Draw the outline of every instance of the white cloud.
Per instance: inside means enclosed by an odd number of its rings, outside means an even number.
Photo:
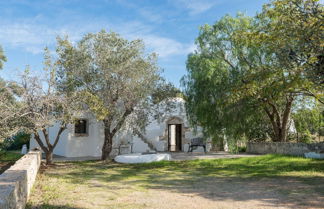
[[[148,9],[140,8],[142,9],[138,9],[139,14],[148,21],[155,23],[159,23],[162,22],[163,19],[161,15],[152,11],[151,11]]]
[[[183,7],[187,9],[191,15],[194,15],[202,13],[210,9],[216,5],[223,2],[223,0],[172,0],[172,2],[175,2],[178,6]]]
[[[142,37],[144,41],[147,45],[149,47],[159,55],[159,57],[164,58],[171,57],[171,56],[187,54],[191,52],[192,52],[192,45],[190,44],[184,44],[168,38],[156,36],[154,35],[146,35]]]
[[[123,6],[134,10],[138,12],[137,13],[147,21],[155,23],[159,23],[163,21],[163,17],[160,13],[161,11],[156,12],[155,8],[143,7],[142,7],[137,3],[135,1],[125,0],[117,0],[118,3]]]
[[[8,46],[23,49],[31,53],[36,54],[42,53],[45,46],[51,47],[55,44],[57,35],[58,36],[68,35],[70,40],[74,42],[81,39],[84,34],[88,32],[96,32],[104,28],[109,31],[111,30],[121,34],[124,37],[128,39],[143,39],[148,49],[158,54],[160,58],[165,58],[177,55],[182,55],[187,54],[193,51],[192,44],[186,44],[170,38],[159,36],[153,33],[153,29],[149,26],[136,21],[119,24],[109,24],[97,21],[97,24],[83,24],[80,26],[77,24],[63,25],[59,27],[50,26],[32,23],[15,23],[17,24],[4,23],[0,24],[0,43],[4,46]]]
[[[51,28],[42,25],[21,23],[14,24],[0,24],[0,43],[4,45],[8,45],[17,48],[21,48],[25,50],[34,54],[42,53],[45,46],[49,46],[55,43],[57,36],[61,36],[67,34],[69,34],[72,39],[76,39],[78,37],[76,33],[72,30],[67,30],[64,28]]]

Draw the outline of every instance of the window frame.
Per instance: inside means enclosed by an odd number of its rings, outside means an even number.
[[[82,137],[89,136],[89,120],[85,118],[79,118],[75,120],[74,125],[74,136],[77,137]],[[85,123],[85,133],[76,133],[76,128],[77,122],[79,122],[80,121],[85,121],[86,125]]]

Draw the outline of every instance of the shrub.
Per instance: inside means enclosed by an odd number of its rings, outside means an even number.
[[[310,143],[312,141],[312,137],[311,133],[307,130],[306,129],[305,133],[303,133],[299,139],[299,142],[308,143]]]
[[[7,150],[17,150],[21,149],[24,144],[28,145],[27,146],[27,148],[29,148],[30,134],[24,133],[25,132],[21,132],[11,138],[5,140],[7,144]]]
[[[242,147],[238,147],[238,152],[246,152],[246,148],[247,150],[246,146],[240,146]]]
[[[228,151],[233,154],[237,154],[239,152],[239,148],[237,144],[237,141],[236,141],[232,139],[233,140],[228,140]]]
[[[3,153],[7,151],[9,146],[10,146],[12,142],[8,139],[3,139],[5,140],[0,141],[0,153]]]

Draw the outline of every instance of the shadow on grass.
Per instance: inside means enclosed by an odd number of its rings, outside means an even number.
[[[201,160],[187,161],[169,161],[145,164],[122,165],[114,163],[108,164],[98,161],[66,163],[58,164],[55,169],[59,169],[60,173],[53,170],[44,173],[53,178],[61,178],[66,180],[73,184],[83,184],[91,180],[95,179],[97,183],[107,184],[116,183],[114,190],[118,189],[119,184],[121,189],[125,184],[139,186],[143,188],[165,190],[183,193],[191,193],[197,195],[216,201],[226,200],[239,201],[259,200],[264,202],[264,206],[291,206],[291,208],[305,206],[310,206],[314,208],[323,208],[324,188],[324,176],[314,176],[313,172],[319,173],[324,173],[324,161],[276,155],[268,155],[260,157],[233,159]]]
[[[32,205],[28,204],[26,205],[26,209],[81,209],[83,208],[71,207],[62,205],[58,205],[44,204],[39,205],[35,206],[30,206]]]

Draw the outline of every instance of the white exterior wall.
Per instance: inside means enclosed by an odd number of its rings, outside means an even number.
[[[88,118],[88,136],[74,136],[74,125],[69,125],[67,130],[62,133],[61,138],[59,142],[54,150],[54,154],[69,157],[79,157],[92,156],[97,157],[101,156],[101,150],[104,139],[104,131],[102,122],[98,122],[94,119],[88,116],[82,118]],[[198,129],[197,134],[195,134],[189,127],[185,111],[183,99],[175,98],[175,102],[176,106],[173,111],[165,115],[161,121],[151,119],[151,123],[147,127],[144,135],[153,145],[157,151],[167,151],[168,148],[166,139],[167,135],[167,120],[173,117],[181,118],[184,127],[191,130],[182,133],[186,141],[183,141],[182,146],[183,151],[188,151],[188,140],[195,137],[202,136],[201,129]],[[114,138],[113,150],[112,155],[118,154],[118,148],[121,141],[133,143],[132,149],[133,153],[138,153],[152,151],[149,147],[143,140],[136,136],[131,135],[128,131],[120,131]],[[58,123],[52,127],[49,128],[50,141],[53,143],[58,130]],[[35,147],[39,147],[34,138],[32,138],[30,144],[31,149]],[[42,133],[40,133],[41,137]],[[43,136],[42,139],[44,141]]]
[[[68,139],[69,137],[69,132],[70,131],[66,130],[62,132],[61,137],[57,145],[54,150],[54,152],[55,154],[64,156],[66,152]],[[58,132],[59,126],[60,125],[56,124],[52,127],[50,127],[48,131],[49,135],[50,142],[53,144],[55,139]],[[34,138],[34,136],[32,136],[30,142],[30,149],[39,148],[41,151],[40,147],[37,142]],[[43,133],[41,132],[39,132],[40,137],[44,144],[45,146],[46,144],[45,139]]]
[[[68,129],[63,132],[59,141],[57,145],[54,150],[54,154],[63,156],[68,157],[79,157],[90,156],[97,157],[101,156],[101,149],[103,142],[104,136],[102,123],[100,123],[93,119],[89,119],[91,117],[86,117],[88,118],[88,136],[74,136],[74,124],[68,125]],[[59,129],[59,124],[55,124],[54,126],[49,128],[49,134],[50,142],[53,144]],[[30,142],[30,148],[32,149],[36,147],[40,147],[33,136]],[[39,134],[43,142],[46,143],[42,133]]]

